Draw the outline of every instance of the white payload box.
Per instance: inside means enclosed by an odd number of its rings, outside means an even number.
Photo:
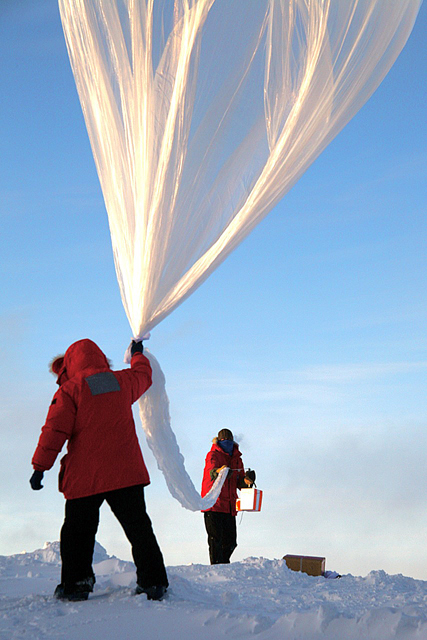
[[[261,509],[263,491],[258,489],[252,488],[245,488],[240,490],[240,497],[236,501],[236,507],[237,511],[246,511],[259,512]]]

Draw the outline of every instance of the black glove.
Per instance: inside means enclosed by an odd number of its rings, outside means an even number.
[[[250,483],[254,484],[256,479],[256,474],[254,470],[248,469],[245,473],[245,478],[247,478],[252,482]]]
[[[138,353],[143,353],[143,345],[142,341],[135,342],[137,341],[132,340],[131,345],[131,358],[135,353],[140,352]]]
[[[43,480],[44,472],[36,470],[35,470],[29,481],[32,489],[35,490],[39,490],[43,488],[43,486],[41,483],[42,478]]]

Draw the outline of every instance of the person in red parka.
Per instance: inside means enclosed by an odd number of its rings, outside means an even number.
[[[61,531],[60,545],[62,562],[61,581],[55,591],[56,598],[70,600],[86,600],[95,582],[92,561],[101,504],[106,501],[121,524],[131,545],[137,573],[136,593],[146,593],[149,599],[161,599],[166,592],[168,581],[162,555],[145,508],[144,487],[151,483],[138,441],[131,406],[151,385],[151,367],[149,361],[143,354],[142,342],[131,341],[131,369],[112,371],[108,360],[99,347],[87,338],[72,344],[63,356],[56,358],[51,365],[51,371],[56,374],[59,387],[54,396],[32,460],[34,472],[30,480],[31,487],[35,490],[41,489],[44,472],[52,467],[64,444],[68,440],[67,453],[61,460],[59,479],[59,489],[66,497],[65,518]]]
[[[211,564],[229,563],[231,555],[237,546],[236,509],[237,489],[253,486],[254,480],[254,471],[245,474],[241,453],[230,429],[222,429],[214,439],[211,449],[206,456],[201,495],[205,496],[211,488],[217,477],[220,470],[225,467],[229,467],[229,472],[216,502],[210,509],[203,511],[206,530],[208,537],[209,555]]]

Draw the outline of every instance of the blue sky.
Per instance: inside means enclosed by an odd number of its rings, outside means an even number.
[[[425,504],[427,432],[426,389],[426,277],[427,139],[426,130],[427,4],[423,5],[406,48],[376,93],[284,199],[198,291],[153,331],[149,346],[165,372],[171,407],[172,425],[194,484],[200,486],[205,456],[219,428],[230,427],[241,444],[244,463],[258,471],[258,486],[265,491],[262,514],[245,514],[238,527],[239,546],[233,557],[237,560],[249,556],[281,557],[287,553],[327,556],[327,568],[363,575],[374,568],[426,579],[427,509]],[[0,555],[29,551],[58,538],[63,515],[63,498],[57,491],[57,466],[45,476],[45,490],[36,493],[29,490],[30,462],[56,384],[46,368],[50,359],[78,338],[92,337],[119,368],[131,334],[120,298],[113,263],[107,218],[66,50],[55,0],[3,0],[0,9],[1,226],[0,371],[1,440],[0,451]],[[168,565],[209,561],[201,514],[185,511],[169,494],[138,424],[143,451],[153,482],[146,492],[148,508]],[[111,554],[130,559],[128,543],[105,506],[98,538]]]

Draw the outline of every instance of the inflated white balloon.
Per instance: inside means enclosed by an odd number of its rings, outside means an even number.
[[[117,275],[125,309],[135,338],[143,336],[187,298],[261,221],[372,94],[392,66],[410,33],[422,0],[58,0],[64,32],[108,214]],[[153,421],[157,419],[148,393],[143,402]],[[173,461],[157,460],[166,474]]]

